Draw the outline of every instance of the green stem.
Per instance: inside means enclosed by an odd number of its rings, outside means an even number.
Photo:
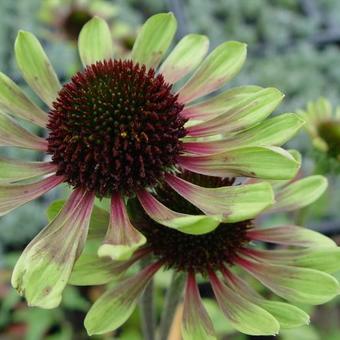
[[[154,287],[153,280],[151,280],[145,290],[140,300],[140,305],[141,325],[145,340],[154,340],[155,321],[154,304]]]
[[[166,294],[164,308],[163,306],[163,311],[161,317],[159,340],[167,340],[176,310],[178,304],[182,296],[183,289],[184,285],[184,275],[175,272],[172,277],[171,282]]]

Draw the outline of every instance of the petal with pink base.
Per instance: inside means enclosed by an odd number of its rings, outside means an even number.
[[[221,114],[211,119],[187,128],[187,132],[188,136],[197,137],[205,137],[225,133],[230,133],[247,129],[260,122],[270,115],[283,99],[283,94],[278,90],[274,88],[267,88],[249,96],[240,104],[225,111]]]
[[[207,37],[202,35],[194,34],[189,34],[182,38],[166,59],[161,66],[159,71],[163,76],[168,83],[173,84],[175,83],[184,77],[198,66],[208,51],[209,45],[209,41]]]
[[[339,292],[340,287],[336,279],[329,274],[313,269],[293,267],[282,265],[271,264],[264,262],[259,262],[242,257],[235,259],[235,263],[237,264],[257,279],[276,294],[292,302],[301,303],[306,303],[314,305],[322,304],[334,298]]]
[[[103,243],[98,250],[98,255],[101,257],[110,257],[114,260],[127,260],[133,253],[137,249],[146,242],[145,238],[131,223],[128,216],[124,202],[119,193],[112,195],[111,202],[111,211],[109,227]]]
[[[165,177],[166,182],[179,194],[208,215],[223,215],[223,222],[236,222],[252,218],[274,202],[274,197],[272,189],[269,183],[264,182],[250,185],[222,187],[216,188],[206,188],[193,184],[173,175],[167,174]]]
[[[208,94],[220,88],[233,78],[240,70],[246,58],[246,45],[242,43],[234,41],[230,41],[220,45],[212,51],[199,67],[194,74],[182,88],[178,91],[179,97],[179,101],[183,103],[189,103],[198,98]]]
[[[84,323],[89,335],[99,334],[103,334],[114,330],[121,326],[131,315],[135,308],[139,298],[155,273],[160,269],[161,263],[157,262],[146,267],[135,276],[121,282],[113,288],[109,289],[96,301],[87,314]]]
[[[42,151],[47,151],[47,141],[31,133],[16,123],[14,119],[0,112],[0,146],[9,146]]]
[[[72,194],[62,210],[52,222],[39,233],[27,247],[20,257],[14,269],[12,277],[12,286],[17,289],[19,293],[25,296],[29,305],[48,309],[57,307],[61,300],[63,291],[68,281],[75,261],[82,251],[86,239],[90,217],[94,200],[94,194],[77,189]]]
[[[219,94],[200,103],[191,104],[186,106],[180,114],[186,118],[195,119],[205,121],[213,118],[239,105],[249,98],[249,94],[250,95],[257,93],[263,89],[263,88],[256,86],[243,86],[239,87],[233,88]]]
[[[0,156],[0,183],[10,183],[42,176],[45,175],[50,174],[56,171],[56,165],[51,163],[43,162],[27,162],[8,159],[2,158]]]
[[[220,281],[217,277],[215,273],[210,273],[209,276],[212,287],[217,301],[220,308],[233,327],[243,333],[251,335],[274,335],[279,333],[279,323],[272,315],[265,310],[242,297]]]
[[[202,303],[198,288],[194,274],[190,272],[187,277],[186,288],[185,292],[184,305],[182,327],[182,332],[183,340],[212,340],[216,339],[214,328],[211,320],[209,316]]]
[[[331,239],[315,231],[301,227],[292,225],[286,225],[263,229],[258,229],[258,228],[247,231],[247,236],[251,239],[272,243],[293,246],[308,247],[336,247],[336,243]]]
[[[215,229],[220,223],[223,217],[221,216],[189,215],[173,211],[166,207],[147,191],[141,191],[136,194],[141,204],[148,215],[157,222],[167,227],[175,229],[185,233],[198,235],[207,233]]]
[[[0,216],[2,216],[32,200],[44,194],[63,182],[64,178],[61,176],[54,176],[54,175],[39,181],[29,184],[10,184],[0,185]]]
[[[178,157],[178,164],[189,171],[210,176],[224,177],[237,176],[242,176],[269,179],[290,179],[295,176],[301,164],[293,158],[287,151],[277,147],[262,147],[252,146],[248,147],[236,148],[222,153],[207,155],[191,156],[187,155]]]

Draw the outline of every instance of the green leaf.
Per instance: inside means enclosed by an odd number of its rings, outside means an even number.
[[[5,113],[14,115],[34,123],[40,126],[45,127],[47,123],[48,119],[48,115],[43,111],[27,97],[25,93],[8,77],[4,74],[0,72],[0,109],[4,111]]]
[[[54,70],[49,60],[37,38],[33,34],[24,31],[20,31],[16,39],[15,46],[15,53],[18,66],[24,78],[29,85],[46,104],[51,108],[53,102],[56,98],[61,86]]]
[[[215,48],[199,67],[192,77],[188,81],[179,91],[179,101],[183,103],[187,103],[214,91],[220,88],[237,74],[241,68],[246,58],[246,45],[242,43],[234,41],[230,41],[222,44]]]
[[[96,62],[111,59],[113,55],[113,39],[111,34],[110,29],[106,21],[98,17],[94,17],[84,25],[79,35],[78,44],[79,54],[84,67],[88,65],[96,63]]]
[[[160,13],[149,18],[144,24],[135,41],[132,52],[132,60],[137,63],[144,65],[148,68],[156,68],[170,45],[175,34],[177,27],[176,19],[172,13]]]
[[[160,68],[159,72],[163,75],[165,79],[168,83],[172,84],[176,82],[184,77],[198,66],[203,59],[207,52],[209,47],[209,41],[207,37],[202,35],[194,34],[189,34],[182,38],[173,50],[163,63]]]
[[[309,176],[291,183],[284,188],[280,190],[276,196],[276,202],[270,210],[271,212],[296,210],[304,207],[312,203],[318,199],[326,190],[328,185],[327,180],[325,177],[318,175]]]

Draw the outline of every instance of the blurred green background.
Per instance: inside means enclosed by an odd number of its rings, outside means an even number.
[[[247,43],[249,50],[247,62],[241,73],[230,85],[249,84],[277,87],[287,95],[278,112],[293,112],[305,106],[307,102],[324,95],[334,104],[340,103],[340,0],[184,0],[125,0],[115,1],[93,0],[51,0],[0,0],[0,70],[25,87],[16,67],[13,55],[13,45],[18,29],[33,31],[42,42],[60,78],[65,82],[79,66],[75,40],[81,26],[93,15],[100,15],[108,20],[114,33],[118,53],[123,56],[132,46],[136,31],[148,16],[161,11],[173,11],[179,22],[177,40],[186,33],[194,32],[209,35],[212,47],[226,40],[239,40]],[[82,320],[92,300],[100,293],[101,288],[81,288],[69,287],[66,291],[62,306],[56,310],[46,311],[27,307],[9,284],[11,270],[19,253],[46,222],[45,210],[49,203],[63,193],[53,192],[33,202],[0,219],[0,339],[87,339],[82,324]],[[286,340],[340,339],[340,301],[335,301],[313,311],[312,326],[282,333],[278,338]],[[309,210],[307,221],[308,225],[336,238],[340,235],[340,212],[339,181],[336,175],[328,174],[331,190]],[[289,144],[304,154],[303,172],[307,175],[313,171],[313,155],[308,140],[305,135],[301,134]],[[221,339],[246,339],[247,337],[232,332],[211,302],[207,301]],[[101,337],[105,339],[141,339],[137,312],[120,334]],[[8,149],[1,149],[0,156],[40,160],[41,155],[31,152]],[[160,277],[159,301],[167,278]],[[280,216],[278,222],[294,216]]]

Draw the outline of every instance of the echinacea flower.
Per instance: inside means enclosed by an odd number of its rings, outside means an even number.
[[[13,286],[26,297],[30,305],[51,308],[57,306],[61,299],[61,294],[70,277],[74,262],[82,252],[87,235],[89,221],[95,197],[111,199],[111,215],[106,236],[98,251],[100,255],[122,260],[127,258],[147,240],[130,222],[126,208],[126,198],[137,197],[150,216],[161,225],[190,234],[202,234],[213,230],[222,222],[235,222],[251,218],[272,203],[272,190],[268,183],[260,183],[238,186],[223,186],[207,190],[177,177],[176,173],[182,169],[211,176],[240,176],[271,179],[290,179],[296,174],[300,164],[292,154],[279,147],[295,134],[303,123],[296,114],[287,114],[265,120],[281,101],[283,95],[277,89],[246,86],[232,89],[200,102],[196,100],[218,90],[239,71],[246,57],[246,45],[234,41],[221,44],[205,58],[208,48],[208,40],[205,36],[190,34],[184,37],[161,63],[176,31],[176,21],[172,13],[155,15],[146,21],[137,38],[128,60],[113,60],[112,38],[105,20],[96,17],[89,21],[81,31],[78,43],[80,57],[85,68],[74,75],[68,83],[61,85],[41,45],[31,33],[20,31],[15,44],[16,61],[25,80],[48,107],[48,115],[29,99],[16,84],[4,74],[0,74],[0,145],[39,150],[52,158],[49,162],[29,162],[1,159],[0,216],[5,214],[47,192],[63,182],[69,184],[73,192],[61,212],[26,248],[15,267],[12,279]],[[201,209],[199,214],[187,214],[169,209],[152,194],[163,181],[180,189],[182,196]],[[11,116],[27,120],[48,130],[47,139],[38,137],[19,125]],[[192,73],[186,83],[176,91],[171,87]]]
[[[324,98],[320,98],[316,101],[308,103],[306,110],[301,110],[297,113],[307,122],[304,126],[311,138],[315,148],[337,161],[340,161],[340,108],[333,110],[329,101]]]
[[[215,230],[203,235],[189,235],[170,228],[164,228],[148,217],[143,211],[138,202],[133,200],[131,209],[135,226],[141,230],[147,238],[147,243],[133,255],[130,260],[106,265],[106,270],[113,275],[121,275],[135,263],[151,255],[152,261],[132,277],[118,279],[115,285],[107,290],[94,304],[85,318],[85,325],[89,334],[101,334],[117,329],[126,321],[133,311],[144,289],[153,277],[161,268],[185,274],[186,280],[182,326],[182,335],[185,340],[198,340],[215,339],[213,325],[201,301],[197,283],[197,278],[202,276],[209,281],[221,311],[236,330],[251,335],[270,335],[277,334],[280,328],[289,328],[298,327],[309,322],[308,314],[293,304],[304,304],[317,305],[327,302],[339,293],[339,286],[337,280],[329,274],[340,269],[340,250],[333,241],[320,233],[297,226],[291,225],[263,228],[257,226],[255,221],[249,220],[232,223],[221,223]],[[293,205],[297,209],[315,200],[326,190],[327,182],[323,176],[311,176],[280,187],[276,195],[277,201],[268,212],[292,210]],[[178,194],[179,187],[170,182],[170,186],[176,191],[169,195],[170,187],[158,191],[158,199],[164,201],[171,207],[192,212],[197,209]],[[246,274],[250,275],[278,296],[287,301],[269,299],[262,296],[247,282]],[[185,178],[211,189],[218,185],[218,180],[204,176],[196,176],[186,173],[176,182],[181,183]],[[92,267],[92,278],[97,277],[97,284],[106,283],[109,276],[105,277],[103,268]],[[80,265],[74,272],[74,282],[80,284],[86,284],[87,279],[81,275],[83,271]],[[268,250],[264,246],[267,242],[277,246]],[[303,201],[302,196],[308,197],[309,202]],[[86,254],[89,263],[90,253]],[[97,232],[101,228],[97,225]]]

